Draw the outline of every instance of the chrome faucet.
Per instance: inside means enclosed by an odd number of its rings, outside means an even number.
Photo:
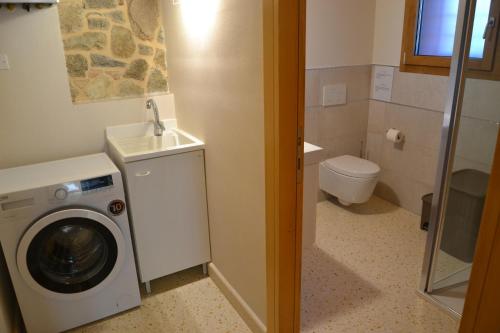
[[[153,99],[148,99],[146,103],[146,106],[148,110],[152,108],[153,109],[154,117],[154,122],[153,120],[154,128],[154,135],[157,136],[162,136],[165,129],[164,125],[160,122],[158,109],[156,103]]]

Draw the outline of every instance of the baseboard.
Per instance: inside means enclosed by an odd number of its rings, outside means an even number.
[[[239,294],[226,279],[223,275],[213,263],[210,263],[208,269],[209,267],[209,275],[217,286],[249,327],[253,333],[266,333],[267,330],[265,325]]]

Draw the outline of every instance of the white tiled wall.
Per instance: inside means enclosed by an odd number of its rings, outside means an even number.
[[[369,110],[366,157],[380,165],[382,171],[379,183],[376,189],[376,194],[413,212],[419,214],[421,207],[421,196],[432,191],[435,180],[440,141],[440,135],[443,116],[442,112],[428,110],[407,106],[371,100]],[[395,144],[385,139],[385,135],[388,128],[397,128],[405,134],[405,140],[403,144]]]
[[[391,102],[383,102],[370,99],[372,75],[372,65],[309,70],[306,74],[306,105],[305,140],[325,148],[324,159],[345,154],[366,157],[380,165],[382,169],[380,182],[376,190],[378,195],[416,213],[420,213],[421,205],[421,196],[432,191],[435,177],[440,141],[440,135],[449,80],[445,77],[395,72]],[[327,107],[321,106],[323,85],[342,83],[347,85],[347,105]],[[385,132],[392,127],[400,129],[406,136],[405,144],[396,147],[385,139]]]
[[[392,94],[392,98],[391,102],[403,105],[412,106],[418,108],[433,110],[443,112],[447,98],[448,92],[448,86],[449,78],[446,76],[420,74],[400,72],[397,68],[394,73],[394,77]]]
[[[473,79],[467,79],[465,85],[462,111],[462,115],[484,120],[500,122],[500,113],[499,109],[500,101],[500,81],[481,80]]]
[[[371,66],[358,66],[334,68],[306,70],[306,92],[305,141],[324,147],[324,159],[345,154],[359,156],[363,154],[363,149],[366,143],[366,134],[368,123],[368,116],[371,73]],[[347,84],[347,103],[343,105],[327,107],[322,107],[322,91],[324,86],[333,84]]]
[[[370,100],[368,124],[366,157],[380,165],[382,170],[379,183],[375,191],[376,194],[417,214],[421,213],[421,197],[433,191],[437,167],[444,111],[447,96],[448,82],[448,77],[406,73],[402,73],[395,69],[394,76],[391,102]],[[405,136],[404,144],[395,144],[385,139],[386,131],[390,128],[400,129]]]
[[[498,127],[497,123],[500,122],[500,82],[498,81],[467,79],[465,86],[461,117],[457,139],[456,153],[453,166],[454,170],[458,170],[466,168],[471,168],[485,172],[490,173],[497,139]]]
[[[306,74],[306,107],[305,140],[325,148],[324,159],[344,154],[361,155],[379,164],[382,170],[376,194],[417,214],[421,214],[421,197],[434,190],[445,105],[448,97],[448,77],[422,74],[402,73],[396,68],[394,75],[391,100],[388,102],[375,100],[370,96],[372,80],[372,66],[354,66],[337,68],[308,70]],[[500,103],[500,82],[469,80],[466,85],[463,108],[454,169],[473,168],[489,172],[491,165],[492,152],[496,144],[497,127],[496,122],[500,121],[500,113],[497,108]],[[347,105],[325,107],[321,106],[323,85],[345,83],[347,87]],[[390,128],[396,128],[402,131],[405,136],[404,144],[395,145],[385,139],[385,133]]]

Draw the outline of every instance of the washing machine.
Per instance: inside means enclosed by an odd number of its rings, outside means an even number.
[[[105,153],[15,168],[0,170],[0,241],[22,316],[28,333],[55,333],[77,327],[140,305],[140,295],[121,175],[119,171]]]

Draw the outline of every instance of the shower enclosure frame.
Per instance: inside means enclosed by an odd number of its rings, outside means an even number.
[[[471,14],[472,0],[459,0],[459,8],[457,18],[454,47],[450,70],[448,97],[446,104],[441,135],[441,142],[435,186],[431,209],[431,217],[429,225],[419,291],[427,299],[446,309],[452,315],[459,318],[461,315],[448,306],[435,299],[432,295],[435,270],[436,256],[440,247],[444,224],[445,208],[447,204],[449,184],[451,180],[452,166],[457,140],[457,136],[463,98],[465,78],[464,73],[464,66],[466,59],[468,33],[472,30],[468,28],[474,23]]]

